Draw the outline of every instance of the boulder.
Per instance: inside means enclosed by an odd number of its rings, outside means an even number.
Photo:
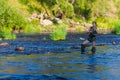
[[[37,17],[38,19],[42,19],[43,21],[44,18],[43,13],[39,14]]]
[[[34,13],[27,19],[30,21],[35,20],[39,20],[41,16],[42,15],[36,14],[38,13]]]
[[[54,23],[58,23],[59,24],[63,23],[61,19],[57,18],[54,18],[53,21]]]
[[[24,47],[17,47],[16,46],[15,51],[24,51]]]
[[[0,46],[9,46],[9,43],[5,42],[1,43],[0,42]]]
[[[119,42],[112,42],[113,45],[119,45]]]
[[[37,13],[33,13],[31,16],[31,17],[36,18],[38,17],[38,14]]]
[[[20,33],[19,30],[13,30],[12,33],[16,34]]]
[[[43,26],[48,26],[53,25],[53,22],[47,19],[43,20],[40,24]]]
[[[113,46],[114,45],[118,44],[116,42],[112,42]]]
[[[70,19],[67,19],[65,20],[72,25],[69,27],[74,27],[80,24],[79,22],[75,22],[74,20]]]
[[[85,38],[80,37],[80,40],[85,40]]]
[[[87,28],[91,27],[93,25],[89,23],[82,23],[81,25]]]

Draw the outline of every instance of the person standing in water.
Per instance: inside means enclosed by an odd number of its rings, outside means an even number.
[[[81,45],[81,53],[84,53],[85,52],[85,48],[88,43],[92,42],[92,49],[91,50],[94,54],[96,50],[95,45],[96,47],[96,40],[97,28],[97,24],[94,20],[92,23],[92,28],[91,26],[88,33],[88,37]]]

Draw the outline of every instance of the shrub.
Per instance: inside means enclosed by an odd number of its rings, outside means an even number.
[[[20,12],[18,15],[15,9],[11,8],[10,7],[7,2],[7,0],[1,0],[0,3],[0,38],[5,39],[15,39],[16,37],[16,35],[11,33],[12,27],[16,27],[20,26],[20,28],[23,24],[21,23],[22,19],[24,23],[24,21],[20,15]]]
[[[29,0],[18,0],[21,4],[25,4],[25,5],[29,3]]]
[[[0,38],[2,39],[6,39],[4,40],[9,39],[16,39],[16,35],[10,32],[2,31],[0,33]]]
[[[40,14],[43,10],[44,12],[43,6],[40,4],[41,3],[36,0],[30,0],[28,4],[27,3],[28,8],[29,9],[27,9],[29,13],[38,12],[40,12]]]
[[[74,14],[74,9],[73,5],[67,2],[66,5],[65,7],[64,5],[63,11],[67,11],[65,13],[67,17],[72,18],[73,18]]]
[[[113,28],[112,33],[116,34],[120,34],[120,24],[116,24],[114,30]]]
[[[4,27],[9,28],[13,28],[14,27],[16,29],[23,28],[27,23],[27,21],[22,14],[18,12],[15,8],[10,7],[7,2],[8,1],[2,0],[0,3],[0,27],[3,27],[1,29]],[[1,5],[2,4],[4,5]]]
[[[10,32],[9,29],[10,28],[3,28],[0,32],[0,38],[3,39],[16,39],[16,35]]]
[[[31,24],[29,24],[23,29],[25,33],[37,33],[42,31],[40,30],[42,30],[40,26],[38,26]]]
[[[39,25],[40,23],[40,21],[36,19],[35,19],[30,22],[30,23],[34,25]]]
[[[74,15],[74,10],[73,5],[67,2],[66,1],[66,5],[64,5],[62,4],[61,8],[64,12],[65,11],[66,18],[67,17],[72,18]]]
[[[85,31],[85,27],[83,26],[76,26],[76,31],[79,32],[84,32]]]
[[[76,0],[73,5],[74,7],[74,11],[77,17],[78,15],[79,18],[84,19],[84,17],[87,21],[90,17],[91,11],[91,4],[88,3],[91,3],[90,0]],[[81,17],[82,17],[83,18],[81,18]]]
[[[57,40],[65,40],[66,38],[67,33],[66,29],[66,25],[65,24],[59,25],[61,24],[54,26],[53,27],[53,31],[50,35],[51,39],[56,41]]]

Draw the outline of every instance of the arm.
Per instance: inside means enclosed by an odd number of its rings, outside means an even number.
[[[95,29],[94,33],[95,37],[98,33],[97,29]]]
[[[92,32],[92,27],[90,27],[89,31],[87,33],[89,36]]]

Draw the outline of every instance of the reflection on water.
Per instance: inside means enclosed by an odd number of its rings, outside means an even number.
[[[80,54],[79,52],[73,53],[55,53],[37,54],[26,55],[18,54],[11,54],[0,56],[0,79],[8,78],[8,79],[13,76],[15,77],[15,76],[22,79],[27,76],[27,78],[34,79],[39,76],[39,78],[44,79],[42,80],[47,80],[47,78],[56,80],[67,80],[65,79],[72,80],[114,80],[118,80],[118,79],[120,75],[120,67],[119,69],[120,63],[119,65],[120,57],[120,51],[119,53],[120,46],[103,46],[101,47],[97,47],[97,51],[95,55],[94,53],[93,55],[88,53],[84,54]],[[89,50],[89,49],[90,48],[86,49]],[[58,76],[57,77],[57,78],[54,77]],[[59,76],[59,79],[58,78]]]

